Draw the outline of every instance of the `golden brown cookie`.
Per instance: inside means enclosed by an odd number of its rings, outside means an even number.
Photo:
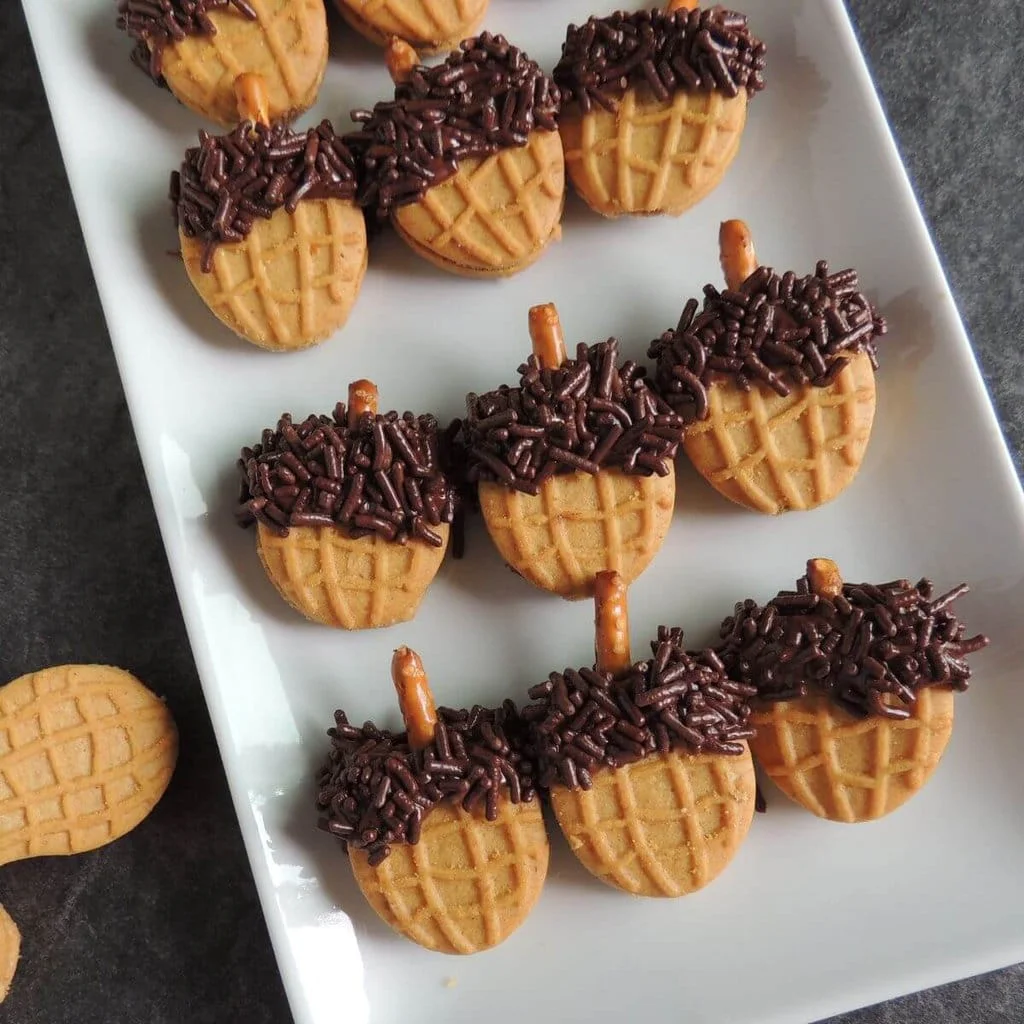
[[[728,97],[718,92],[678,92],[668,101],[659,100],[644,85],[626,89],[613,112],[598,108],[583,114],[571,105],[560,120],[566,167],[572,185],[589,207],[607,218],[628,214],[681,214],[716,188],[738,152],[747,114],[747,92]]]
[[[314,622],[349,630],[385,627],[413,619],[443,560],[449,540],[449,525],[442,523],[434,528],[443,541],[439,547],[415,538],[400,545],[376,535],[354,538],[334,527],[291,527],[283,538],[261,523],[257,528],[257,554],[270,580],[288,604]]]
[[[616,469],[605,469],[595,474],[582,472],[551,476],[534,496],[488,480],[479,484],[479,504],[489,534],[505,562],[526,580],[543,589],[574,600],[592,597],[594,579],[599,571],[612,569],[621,573],[627,584],[635,580],[648,566],[661,547],[671,523],[675,498],[675,470],[664,475],[633,476]]]
[[[786,511],[811,509],[835,499],[851,482],[861,466],[871,433],[876,405],[875,373],[869,356],[863,351],[845,360],[831,385],[796,387],[783,397],[761,382],[754,382],[748,391],[738,389],[728,377],[720,376],[707,388],[708,416],[689,425],[682,446],[695,467],[722,495],[753,510],[773,515]]]
[[[366,38],[380,45],[385,45],[393,36],[403,40],[424,53],[433,53],[455,49],[463,39],[473,35],[482,21],[488,6],[488,0],[335,0],[338,9],[348,24]]]
[[[540,895],[548,867],[549,845],[539,801],[533,787],[534,770],[526,741],[526,726],[509,700],[495,712],[477,706],[467,712],[436,708],[419,655],[405,647],[395,650],[391,671],[407,731],[397,735],[380,731],[372,723],[352,727],[343,712],[336,712],[331,752],[320,775],[317,802],[326,817],[320,824],[345,842],[356,881],[374,910],[395,930],[430,950],[465,955],[497,946],[522,924]]]
[[[577,192],[592,209],[604,216],[665,214],[679,215],[715,189],[738,152],[746,119],[749,96],[763,87],[764,45],[750,35],[744,16],[714,8],[703,11],[681,9],[693,5],[670,3],[667,10],[622,11],[570,27],[554,77],[563,92],[564,108],[559,123],[569,177]]]
[[[892,812],[920,790],[934,772],[950,738],[954,721],[953,690],[966,690],[972,671],[965,658],[989,644],[984,634],[968,637],[951,604],[968,589],[964,584],[938,597],[929,581],[845,584],[835,562],[819,557],[808,562],[806,575],[762,606],[750,599],[737,604],[733,615],[722,624],[719,654],[731,677],[753,686],[757,694],[750,747],[758,763],[787,796],[820,817],[842,822],[869,821]]]
[[[684,425],[646,384],[642,372],[632,360],[620,364],[617,340],[578,346],[575,358],[568,358],[556,308],[550,303],[530,309],[529,324],[533,351],[517,388],[502,387],[482,395],[468,395],[464,429],[471,482],[477,481],[479,504],[488,532],[507,564],[532,584],[571,600],[590,597],[598,572],[615,569],[629,583],[640,575],[660,549],[671,522],[675,497],[675,477],[672,461]]]
[[[6,998],[17,967],[20,953],[20,934],[15,924],[2,905],[0,905],[0,1004]]]
[[[293,132],[283,124],[269,125],[267,83],[257,75],[241,75],[234,84],[242,123],[227,136],[215,137],[201,132],[199,146],[189,149],[179,171],[172,176],[171,192],[183,260],[190,281],[213,313],[239,336],[267,350],[292,351],[321,342],[345,324],[359,293],[367,265],[367,242],[364,215],[355,204],[356,178],[354,158],[327,120],[304,132]],[[255,179],[264,183],[256,192],[251,186]]]
[[[539,800],[526,803],[500,802],[497,819],[491,821],[449,803],[439,806],[426,815],[418,844],[393,844],[390,855],[374,868],[364,850],[350,849],[350,860],[358,885],[372,907],[390,927],[422,946],[443,953],[468,954],[488,949],[503,941],[524,922],[540,894],[547,873],[549,846]]]
[[[350,384],[348,404],[338,403],[333,417],[311,416],[297,425],[287,413],[279,420],[277,431],[265,430],[260,444],[242,450],[240,462],[243,492],[237,515],[241,525],[257,524],[257,553],[270,580],[287,603],[314,622],[349,630],[383,627],[412,619],[443,560],[454,515],[454,491],[440,464],[437,423],[434,417],[377,413],[378,393],[372,382],[360,380]]]
[[[398,233],[416,252],[444,270],[470,277],[497,277],[515,274],[538,260],[550,242],[560,237],[565,188],[565,169],[560,138],[556,132],[533,131],[525,146],[507,148],[485,158],[472,158],[460,161],[457,175],[430,189],[416,202],[396,208],[391,220]]]
[[[121,0],[119,24],[138,42],[133,59],[154,78],[167,86],[180,102],[206,118],[229,127],[237,123],[234,83],[241,74],[257,74],[265,80],[268,94],[268,115],[271,122],[289,122],[314,104],[325,70],[329,48],[324,0],[198,0],[188,3],[176,0],[161,5],[142,0]]]
[[[752,753],[769,778],[790,798],[821,818],[850,823],[874,820],[895,810],[917,793],[933,774],[951,737],[954,721],[954,702],[951,688],[928,688],[919,695],[906,719],[895,720],[873,717],[857,717],[837,706],[824,694],[812,694],[796,700],[775,702],[754,714],[751,720],[757,732],[751,743]]]
[[[358,296],[367,265],[368,255],[364,215],[350,200],[324,199],[300,201],[293,213],[278,208],[269,219],[256,221],[245,240],[218,246],[212,256],[212,266],[205,272],[202,267],[206,246],[199,237],[189,238],[179,231],[183,262],[193,286],[218,319],[239,336],[272,352],[297,350],[319,343],[344,326]]]
[[[502,37],[486,34],[467,40],[441,64],[430,68],[419,64],[416,50],[396,37],[389,40],[384,59],[396,85],[395,100],[352,114],[362,127],[345,138],[362,163],[361,204],[373,209],[378,221],[388,221],[415,252],[444,270],[468,277],[500,277],[517,273],[536,261],[551,241],[559,238],[565,191],[565,166],[555,118],[559,107],[558,90],[537,64]]]
[[[542,785],[549,786],[552,808],[572,851],[587,870],[605,883],[637,896],[676,897],[692,893],[717,878],[734,856],[750,828],[755,804],[754,766],[747,746],[750,687],[728,681],[713,653],[687,654],[682,644],[682,631],[661,628],[652,648],[652,660],[631,662],[625,581],[613,571],[598,575],[595,592],[595,668],[555,673],[529,693],[538,703],[523,711],[534,722]]]
[[[877,365],[875,338],[887,332],[887,324],[861,292],[856,271],[849,269],[833,275],[822,260],[813,273],[802,278],[758,265],[748,226],[740,220],[722,222],[719,245],[727,289],[706,288],[702,309],[696,299],[686,305],[677,327],[652,343],[647,354],[657,360],[655,380],[667,403],[688,421],[682,445],[696,468],[722,495],[753,510],[768,514],[811,509],[834,499],[852,482],[862,463],[872,429],[876,403],[875,370]],[[747,338],[738,354],[731,338]]]
[[[555,816],[575,856],[600,881],[639,896],[675,897],[693,893],[715,879],[730,862],[748,832],[754,811],[755,785],[753,762],[748,751],[738,756],[698,755],[669,751],[618,768],[596,771],[590,790],[553,786],[550,797]]]
[[[177,757],[177,730],[166,705],[130,674],[118,668],[96,665],[65,665],[22,676],[0,689],[0,865],[35,856],[75,854],[100,847],[122,836],[139,824],[154,807],[169,783]]]

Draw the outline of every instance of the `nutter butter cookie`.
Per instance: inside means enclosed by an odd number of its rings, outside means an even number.
[[[954,720],[954,692],[966,690],[972,672],[965,658],[989,644],[985,635],[970,635],[951,607],[968,589],[965,583],[940,596],[927,578],[913,585],[907,578],[879,584],[844,582],[834,561],[813,558],[794,590],[783,591],[762,606],[750,599],[737,604],[733,615],[722,623],[719,653],[731,677],[756,687],[752,751],[770,779],[789,797],[820,817],[842,822],[864,822],[892,812],[921,789],[934,772],[950,738]]]
[[[397,37],[425,53],[441,52],[456,48],[462,40],[472,35],[484,18],[490,0],[335,0],[336,6],[348,24],[363,36],[380,45],[386,45],[392,37]]]
[[[730,862],[748,832],[755,807],[755,778],[747,740],[753,734],[749,722],[752,686],[731,680],[714,651],[686,652],[681,630],[661,628],[651,647],[653,657],[634,663],[630,657],[625,585],[616,573],[601,573],[596,594],[596,666],[555,673],[528,693],[536,702],[522,709],[533,730],[541,786],[549,789],[554,813],[576,857],[601,881],[635,895],[674,897],[690,894],[714,880]]]
[[[835,498],[853,481],[865,455],[875,413],[876,339],[887,332],[886,322],[864,294],[855,269],[832,272],[822,260],[811,274],[801,277],[790,271],[782,274],[758,264],[747,225],[737,219],[721,224],[720,245],[726,288],[705,287],[703,304],[689,300],[676,327],[651,344],[648,355],[656,361],[655,384],[669,405],[689,422],[682,446],[697,469],[726,498],[768,515],[814,508]]]
[[[682,213],[716,188],[737,153],[746,121],[748,99],[763,88],[765,45],[750,33],[746,16],[716,6],[703,10],[689,9],[693,4],[674,0],[667,10],[618,11],[605,17],[593,17],[581,26],[570,25],[553,77],[562,91],[564,108],[559,123],[569,176],[577,192],[592,209],[607,217],[632,214]]]
[[[412,618],[443,560],[454,514],[454,492],[438,460],[438,425],[433,416],[377,412],[377,388],[367,380],[351,384],[347,404],[338,403],[332,416],[311,416],[298,423],[285,413],[274,430],[264,430],[260,443],[242,449],[238,465],[243,483],[236,518],[242,526],[256,525],[258,555],[272,583],[287,603],[313,621],[348,630],[389,626]]]
[[[494,711],[476,705],[468,710],[436,709],[419,656],[407,648],[397,649],[391,666],[407,731],[395,734],[367,723],[361,727],[350,724],[344,712],[336,711],[331,750],[319,776],[317,802],[323,828],[344,842],[358,885],[374,909],[392,928],[426,948],[444,953],[469,954],[498,945],[523,923],[540,894],[548,867],[549,845],[533,777],[533,765],[527,749],[525,724],[510,700]]]
[[[512,275],[535,261],[559,232],[564,199],[564,161],[556,124],[560,91],[538,65],[504,38],[486,33],[466,41],[439,66],[417,66],[415,51],[394,39],[387,52],[388,65],[397,83],[394,100],[377,104],[372,111],[354,111],[352,117],[361,127],[344,138],[360,159],[360,201],[379,220],[390,220],[398,233],[417,253],[443,269],[463,276],[487,277]]]
[[[271,121],[290,121],[314,104],[326,67],[328,49],[326,14],[323,0],[118,0],[118,26],[137,42],[131,60],[157,83],[166,86],[181,103],[212,121],[231,127],[236,122],[234,82],[243,73],[259,74],[266,82]]]
[[[245,340],[271,351],[292,351],[321,342],[345,324],[359,294],[367,264],[367,242],[364,216],[355,203],[357,185],[354,159],[328,120],[302,132],[269,122],[263,80],[244,75],[237,82],[242,123],[226,136],[199,132],[200,145],[189,149],[179,170],[172,173],[170,195],[185,267],[192,285],[219,320]]]
[[[467,396],[467,413],[463,426],[467,481],[477,486],[480,507],[490,535],[506,563],[534,585],[574,600],[592,595],[597,573],[612,568],[628,582],[640,575],[658,551],[669,529],[675,500],[674,455],[685,424],[647,384],[643,368],[631,360],[621,361],[617,339],[591,345],[579,344],[574,357],[568,358],[556,308],[549,304],[531,308],[528,319],[534,352],[519,369],[519,385]]]

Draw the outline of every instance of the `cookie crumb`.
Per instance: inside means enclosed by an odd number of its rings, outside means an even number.
[[[450,976],[445,978],[443,983],[446,988],[451,989],[455,988],[458,983],[455,977]]]

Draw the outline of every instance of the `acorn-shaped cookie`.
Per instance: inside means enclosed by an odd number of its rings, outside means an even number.
[[[256,522],[258,555],[271,581],[288,604],[313,621],[348,630],[390,626],[413,618],[443,559],[454,513],[454,493],[438,461],[438,425],[433,416],[377,412],[377,388],[363,379],[350,385],[347,405],[339,402],[332,417],[312,415],[297,425],[287,413],[279,420],[276,431],[264,430],[261,443],[243,449],[238,464],[243,479],[237,519],[245,527]]]
[[[460,42],[474,33],[483,19],[490,0],[335,0],[336,6],[348,24],[363,36],[380,45],[386,45],[392,37],[397,37],[425,53],[443,52],[457,48]]]
[[[820,817],[842,822],[862,822],[893,812],[920,789],[934,772],[950,738],[954,720],[953,692],[966,690],[971,672],[965,658],[989,643],[984,635],[969,637],[950,605],[969,589],[964,584],[937,598],[928,579],[913,585],[906,579],[876,585],[843,583],[836,564],[827,559],[812,559],[794,591],[783,591],[762,607],[750,600],[737,604],[734,615],[723,622],[720,654],[730,676],[756,687],[751,748],[758,763],[786,795]]]
[[[644,370],[631,360],[619,364],[616,339],[592,345],[578,344],[575,358],[568,358],[556,308],[550,304],[531,308],[528,318],[534,352],[520,369],[520,385],[467,396],[467,416],[463,426],[468,482],[478,484],[479,503],[489,534],[506,562],[519,574],[537,586],[572,600],[592,596],[596,574],[609,568],[620,572],[627,584],[639,576],[659,550],[670,525],[675,497],[674,455],[684,424],[646,384]]]
[[[399,647],[392,662],[392,672],[407,732],[394,735],[369,723],[360,728],[349,724],[343,711],[336,712],[331,751],[319,778],[317,802],[322,826],[345,842],[357,883],[375,911],[395,930],[430,950],[465,955],[498,945],[523,923],[540,894],[548,868],[549,846],[539,800],[535,799],[532,762],[525,752],[525,726],[510,700],[495,712],[476,706],[467,712],[435,707],[420,659],[412,650]]]
[[[351,115],[362,127],[344,138],[360,159],[360,200],[380,220],[388,220],[414,251],[443,269],[466,277],[510,276],[534,262],[559,234],[565,187],[562,148],[555,121],[559,106],[559,91],[537,64],[502,37],[486,34],[467,40],[439,66],[417,66],[415,51],[393,39],[385,56],[396,84],[395,99]]]
[[[236,81],[242,123],[227,136],[199,133],[200,145],[187,151],[180,170],[171,175],[170,195],[186,273],[201,298],[224,324],[241,337],[262,348],[275,351],[293,351],[321,342],[345,324],[358,296],[367,265],[365,217],[354,201],[356,192],[355,164],[349,151],[328,121],[299,133],[282,124],[269,125],[262,79],[243,75]]]
[[[657,360],[655,383],[668,404],[688,421],[682,446],[697,469],[725,498],[766,514],[812,509],[833,499],[850,484],[862,463],[875,413],[876,338],[887,331],[886,323],[861,291],[855,269],[831,273],[826,262],[818,262],[814,273],[799,279],[792,271],[781,275],[757,263],[748,228],[741,220],[722,223],[719,243],[727,289],[705,286],[703,309],[695,299],[687,302],[677,327],[652,343],[647,356]]]
[[[596,667],[555,673],[529,693],[538,702],[523,709],[523,715],[531,721],[542,787],[549,787],[552,807],[572,850],[584,866],[601,881],[636,895],[674,897],[694,892],[714,880],[729,863],[748,832],[754,811],[755,783],[753,764],[745,739],[753,734],[748,724],[753,687],[729,680],[713,650],[690,654],[683,646],[682,630],[660,628],[649,660],[631,663],[625,585],[616,573],[601,573],[596,590]]]
[[[559,122],[568,174],[576,191],[592,209],[608,218],[626,214],[680,214],[715,189],[738,151],[747,113],[748,98],[763,87],[764,44],[749,34],[746,17],[717,6],[700,12],[676,0],[665,10],[618,11],[606,17],[593,17],[581,26],[570,25],[553,77],[562,91],[564,107]]]
[[[324,0],[118,0],[118,26],[137,42],[131,59],[158,84],[165,85],[182,104],[213,121],[231,127],[236,121],[234,83],[239,74],[258,74],[266,83],[270,121],[287,123],[314,104],[326,67],[329,46]]]

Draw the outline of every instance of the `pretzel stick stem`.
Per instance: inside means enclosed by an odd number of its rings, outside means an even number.
[[[620,574],[614,571],[605,571],[597,574],[595,582],[595,664],[598,671],[611,673],[615,677],[620,677],[633,666],[630,651],[627,593],[625,584]]]
[[[400,647],[394,651],[392,662],[392,677],[406,729],[409,744],[412,749],[423,749],[432,742],[437,722],[437,715],[433,697],[421,659],[416,652],[406,647]]]

